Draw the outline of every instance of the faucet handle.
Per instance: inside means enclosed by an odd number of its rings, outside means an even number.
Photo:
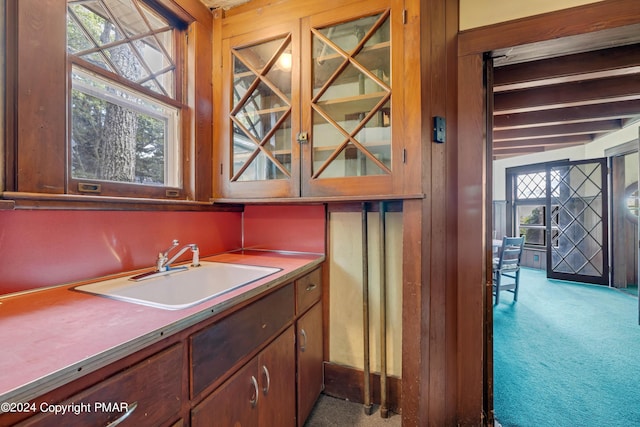
[[[196,243],[191,245],[192,257],[192,264],[190,264],[194,267],[198,267],[200,266],[199,257],[199,249]]]
[[[156,263],[156,270],[158,271],[162,271],[166,262],[167,258],[167,254],[165,253],[164,255],[161,251],[160,253],[159,251]]]

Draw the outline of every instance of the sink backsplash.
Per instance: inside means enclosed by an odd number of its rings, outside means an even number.
[[[0,210],[0,295],[94,278],[116,273],[154,266],[158,252],[166,250],[174,239],[179,239],[181,244],[195,243],[199,246],[200,258],[241,248],[256,249],[325,253],[325,205],[247,205],[243,212],[180,212],[48,210]],[[185,253],[183,260],[187,260],[191,253]]]
[[[0,211],[0,289],[0,294],[4,294],[92,278],[120,272],[154,266],[158,251],[167,249],[173,239],[179,239],[181,243],[198,243],[202,257],[240,248],[241,242],[242,212],[183,212],[165,211],[161,212],[16,210],[12,211]]]

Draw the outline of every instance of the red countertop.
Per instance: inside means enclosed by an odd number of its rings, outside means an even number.
[[[203,259],[209,261],[245,264],[282,268],[279,272],[230,292],[192,307],[180,310],[165,310],[83,293],[71,289],[78,283],[17,295],[0,298],[0,402],[25,402],[150,345],[219,313],[266,290],[284,283],[312,269],[324,260],[324,254],[285,253],[264,251],[243,251],[221,254]]]

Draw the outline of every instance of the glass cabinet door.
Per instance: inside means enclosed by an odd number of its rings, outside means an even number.
[[[391,73],[390,16],[386,11],[335,25],[311,28],[311,97],[309,105],[311,109],[311,179],[352,177],[387,176],[392,173],[391,118]]]
[[[229,115],[230,151],[231,164],[229,174],[231,183],[244,183],[272,181],[285,181],[281,186],[289,186],[292,178],[299,179],[299,173],[295,170],[295,154],[292,145],[292,129],[299,127],[293,123],[299,115],[293,112],[300,107],[293,104],[298,79],[293,77],[295,67],[292,49],[292,35],[287,33],[258,43],[231,47],[231,102]],[[264,194],[265,198],[274,194]],[[286,196],[292,194],[278,194]]]
[[[222,86],[227,92],[221,94],[225,118],[218,133],[222,149],[222,193],[234,198],[339,196],[392,194],[402,188],[402,156],[394,155],[403,146],[401,128],[392,125],[392,107],[401,116],[403,94],[399,90],[392,96],[392,63],[402,64],[402,25],[391,25],[400,15],[393,11],[388,0],[371,0],[365,3],[352,3],[248,33],[243,33],[223,40]],[[392,127],[394,144],[392,148]]]

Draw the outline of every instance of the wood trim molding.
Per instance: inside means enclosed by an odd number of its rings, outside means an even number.
[[[407,195],[379,195],[357,196],[342,196],[294,197],[290,198],[286,197],[280,198],[212,198],[211,202],[215,204],[235,203],[250,204],[299,204],[322,203],[368,202],[379,201],[396,201],[416,199],[426,199],[426,194],[409,194]]]
[[[638,152],[639,146],[639,141],[640,140],[636,139],[625,143],[605,150],[605,157],[611,157],[624,155],[636,152]]]
[[[325,387],[324,394],[334,397],[351,401],[351,402],[364,403],[364,375],[362,370],[349,367],[329,362],[325,362],[324,367]],[[388,391],[387,402],[389,410],[398,414],[402,412],[401,397],[401,389],[402,379],[388,376],[387,379]],[[380,375],[376,373],[370,373],[370,379],[372,398],[372,402],[376,404],[380,404]],[[379,416],[379,414],[375,414],[371,416]]]
[[[205,202],[172,200],[162,199],[96,196],[15,192],[5,192],[0,194],[0,209],[47,209],[70,210],[78,209],[85,210],[162,210],[185,211],[243,211],[243,206],[238,204],[215,205]]]
[[[463,31],[459,35],[458,55],[462,56],[474,54],[479,54],[496,49],[543,41],[635,24],[640,23],[640,3],[635,0],[609,0],[561,10]]]

